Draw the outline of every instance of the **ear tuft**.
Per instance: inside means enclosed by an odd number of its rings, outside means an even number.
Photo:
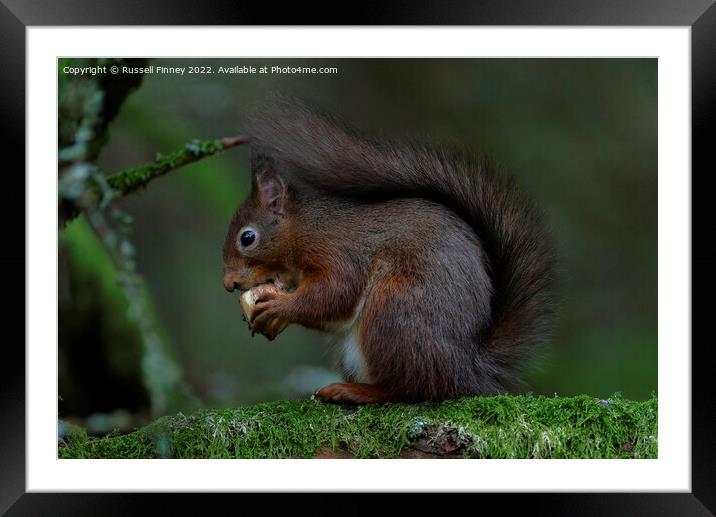
[[[285,203],[286,187],[282,178],[274,173],[265,172],[257,174],[257,182],[259,189],[259,198],[262,206],[268,208],[276,215],[285,215]]]
[[[285,216],[285,209],[287,189],[285,183],[276,170],[275,162],[270,156],[252,149],[251,158],[251,163],[253,176],[254,188],[261,206],[269,209],[274,215]]]

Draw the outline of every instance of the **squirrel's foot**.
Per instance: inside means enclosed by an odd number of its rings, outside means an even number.
[[[377,385],[361,383],[333,383],[317,390],[311,398],[330,403],[359,404],[379,403],[387,401],[387,396],[384,390]]]

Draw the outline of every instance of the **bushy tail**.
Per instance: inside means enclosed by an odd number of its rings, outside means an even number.
[[[479,236],[490,260],[490,273],[493,284],[492,323],[482,342],[483,359],[491,363],[495,375],[507,386],[546,336],[553,318],[554,306],[555,259],[552,242],[545,229],[540,214],[531,201],[518,192],[513,179],[496,174],[496,167],[490,160],[473,154],[413,143],[394,143],[363,136],[328,114],[318,112],[293,99],[275,97],[271,102],[254,112],[248,120],[251,141],[270,150],[273,155],[294,165],[300,172],[300,179],[320,189],[348,197],[360,198],[421,197],[439,202],[449,207],[467,221]]]

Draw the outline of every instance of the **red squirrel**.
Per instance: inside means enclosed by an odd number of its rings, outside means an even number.
[[[520,374],[551,328],[554,312],[555,262],[552,241],[534,204],[517,190],[513,179],[498,174],[496,164],[479,154],[416,143],[400,143],[365,136],[332,115],[317,111],[297,100],[278,97],[249,117],[248,132],[251,147],[252,191],[230,222],[223,249],[224,285],[228,291],[256,289],[257,300],[250,324],[251,331],[265,334],[271,341],[285,324],[292,323],[334,335],[340,340],[343,352],[342,371],[345,382],[331,384],[316,391],[314,397],[329,402],[357,404],[396,401],[435,401],[473,395],[492,395],[524,389]]]

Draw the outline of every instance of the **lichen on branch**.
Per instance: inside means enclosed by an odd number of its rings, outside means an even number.
[[[102,171],[95,163],[101,149],[107,141],[107,128],[118,112],[129,93],[139,85],[141,77],[127,79],[116,74],[108,75],[71,77],[62,72],[64,62],[59,63],[59,138],[58,169],[59,225],[62,230],[69,221],[83,213],[111,262],[117,283],[126,294],[128,303],[127,320],[137,327],[143,346],[141,366],[143,381],[150,397],[152,415],[157,416],[185,408],[196,408],[197,400],[183,379],[182,368],[172,355],[171,347],[156,318],[144,280],[137,270],[135,249],[130,240],[131,218],[113,203],[119,192],[110,185]],[[183,151],[191,157],[177,156],[173,165],[177,166],[239,143],[235,138],[222,141],[213,141],[209,145],[191,144]],[[106,64],[106,60],[90,60],[89,63]],[[166,173],[171,167],[165,166],[162,173]]]
[[[194,162],[219,152],[248,142],[248,137],[244,135],[204,141],[194,140],[182,148],[165,155],[158,153],[154,162],[122,170],[108,176],[107,181],[110,187],[116,192],[116,196],[129,194],[147,185],[152,180],[180,167]]]

